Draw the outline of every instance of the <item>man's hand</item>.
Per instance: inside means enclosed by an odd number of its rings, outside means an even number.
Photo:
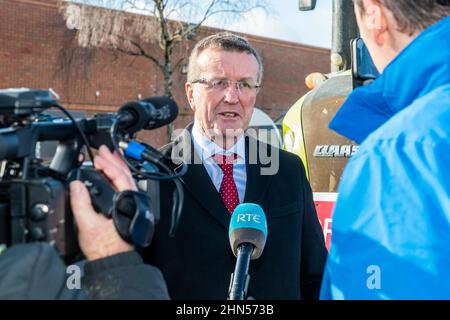
[[[120,253],[133,250],[133,246],[128,243],[121,238],[114,225],[112,219],[108,219],[94,210],[92,206],[91,199],[88,191],[82,182],[78,181],[73,181],[70,186],[70,198],[72,210],[77,224],[79,235],[78,233],[80,247],[88,260],[94,260]],[[97,170],[102,171],[107,178],[112,182],[117,191],[132,190],[138,190],[133,179],[131,173],[126,165],[117,154],[112,154],[106,146],[101,146],[98,154],[94,159],[94,164]]]

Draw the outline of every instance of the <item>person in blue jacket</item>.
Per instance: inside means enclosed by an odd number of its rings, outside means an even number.
[[[354,90],[330,124],[331,129],[361,144],[359,151],[349,162],[343,174],[339,189],[339,197],[334,211],[331,246],[325,270],[321,293],[321,299],[450,299],[450,283],[448,277],[450,263],[450,0],[355,0],[355,11],[361,34],[381,75],[373,84]]]

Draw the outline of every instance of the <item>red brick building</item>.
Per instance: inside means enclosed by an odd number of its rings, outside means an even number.
[[[62,104],[71,109],[84,110],[90,113],[106,111],[114,111],[126,101],[162,94],[164,90],[162,73],[155,67],[151,61],[141,57],[133,57],[100,49],[89,49],[78,47],[76,39],[76,31],[68,29],[55,0],[0,0],[0,88],[20,87],[43,88],[53,88],[61,97]],[[258,96],[256,105],[274,117],[285,111],[301,96],[307,91],[304,82],[305,76],[314,71],[329,72],[329,50],[283,41],[249,35],[245,35],[262,56],[265,68],[263,86]],[[186,76],[182,71],[182,65],[186,62],[190,50],[197,40],[220,30],[203,27],[190,43],[178,46],[174,51],[174,62],[181,61],[175,68],[173,78],[174,98],[180,108],[180,115],[174,124],[177,129],[192,121],[192,114],[188,106],[184,91]],[[163,128],[144,134],[150,144],[159,146],[165,143],[165,132]],[[155,46],[155,50],[160,53],[159,47]]]

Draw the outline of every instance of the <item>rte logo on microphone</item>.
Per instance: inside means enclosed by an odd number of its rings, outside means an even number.
[[[237,222],[253,222],[259,224],[261,223],[261,219],[260,215],[256,214],[246,213],[242,213],[244,214],[238,214],[237,218]]]

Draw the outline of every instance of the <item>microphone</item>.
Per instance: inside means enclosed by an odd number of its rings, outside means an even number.
[[[250,278],[248,274],[250,259],[256,259],[260,257],[264,248],[267,236],[267,224],[265,215],[263,210],[259,205],[251,203],[244,203],[237,206],[234,211],[231,218],[229,230],[229,238],[231,247],[234,254],[237,258],[235,269],[231,276],[230,286],[228,293],[228,300],[242,300],[246,299],[248,286]]]
[[[119,120],[119,128],[129,133],[134,133],[142,129],[149,130],[158,128],[166,125],[174,121],[178,114],[178,107],[174,100],[167,97],[152,97],[137,101],[129,102],[124,105],[118,110]]]

